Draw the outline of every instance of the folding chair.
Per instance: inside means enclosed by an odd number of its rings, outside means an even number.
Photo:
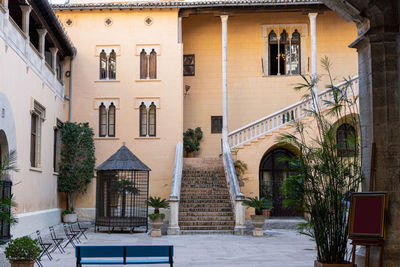
[[[69,232],[66,224],[64,224],[63,227],[66,237],[68,241],[65,245],[64,248],[69,244],[71,244],[74,248],[76,247],[74,241],[74,240],[76,236],[76,234],[72,233]]]
[[[36,231],[38,241],[41,248],[42,248],[39,257],[40,260],[44,254],[45,255],[49,258],[50,262],[53,258],[51,257],[49,249],[51,248],[52,244],[53,243],[44,243],[41,237],[40,232],[41,231]],[[41,265],[40,263],[39,261],[39,265]]]
[[[70,224],[69,227],[71,233],[75,234],[75,241],[76,239],[77,243],[81,243],[80,238],[80,237],[82,234],[80,230],[76,230],[73,228],[73,224]]]
[[[54,246],[52,251],[51,252],[55,251],[57,248],[62,254],[66,252],[65,251],[62,246],[61,243],[66,239],[59,237],[57,237],[53,226],[50,226],[49,229],[51,236],[52,239],[55,246]]]
[[[78,227],[81,232],[81,236],[82,235],[87,239],[88,239],[86,235],[85,236],[85,232],[90,228],[86,227],[81,227],[80,223],[78,221],[77,223]]]

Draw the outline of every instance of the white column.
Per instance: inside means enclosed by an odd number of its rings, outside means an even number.
[[[223,108],[222,113],[223,117],[222,138],[227,141],[228,135],[228,97],[227,93],[228,89],[227,80],[227,39],[228,27],[227,23],[229,15],[221,15],[222,29],[222,104]]]
[[[310,24],[311,47],[311,70],[312,78],[314,81],[317,77],[317,55],[316,36],[316,18],[318,14],[316,13],[309,13],[308,16],[309,16]],[[318,93],[318,89],[316,85],[314,87],[314,93]]]
[[[26,35],[28,38],[29,36],[29,21],[30,13],[32,9],[32,7],[28,5],[24,5],[20,6],[22,13],[22,29]]]
[[[6,0],[3,0],[3,6],[6,8],[8,8],[8,2],[10,1]]]
[[[178,43],[182,43],[182,17],[178,17]]]
[[[49,49],[52,55],[52,68],[55,75],[56,75],[57,57],[58,48],[54,47],[52,47]]]
[[[39,52],[40,52],[43,59],[45,58],[45,37],[47,33],[47,30],[45,29],[37,29],[37,31],[39,35]]]

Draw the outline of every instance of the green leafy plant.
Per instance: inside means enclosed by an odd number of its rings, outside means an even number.
[[[351,136],[345,142],[349,145],[339,147],[342,149],[347,147],[350,151],[343,156],[338,153],[338,146],[336,138],[336,126],[346,122],[358,127],[359,123],[357,118],[348,116],[348,114],[358,114],[357,96],[353,90],[351,79],[347,79],[341,87],[334,86],[330,70],[331,66],[329,59],[325,58],[321,61],[330,79],[331,98],[321,101],[313,90],[318,81],[314,79],[303,77],[305,83],[297,85],[296,90],[307,90],[306,96],[311,98],[313,105],[312,109],[306,111],[313,117],[313,129],[309,128],[300,122],[295,123],[295,132],[291,134],[286,134],[280,137],[282,144],[289,144],[295,147],[299,152],[298,157],[283,159],[288,161],[292,175],[285,181],[282,188],[287,197],[286,205],[294,205],[303,208],[307,215],[305,218],[307,223],[300,226],[300,232],[313,238],[317,246],[317,258],[319,262],[329,264],[342,264],[348,262],[350,258],[347,248],[348,240],[348,203],[350,194],[359,190],[360,183],[362,179],[359,141],[356,136]]]
[[[72,210],[65,210],[62,212],[62,216],[63,215],[73,214],[75,212]]]
[[[184,133],[183,134],[183,145],[186,152],[188,153],[192,152],[197,151],[199,150],[200,142],[203,136],[203,133],[200,127],[198,127],[194,130],[190,128]]]
[[[17,155],[15,149],[4,155],[3,160],[0,160],[0,188],[3,187],[4,181],[8,180],[10,172],[13,171],[17,172],[19,171],[16,165],[17,161]],[[11,211],[13,207],[16,207],[16,204],[13,199],[13,193],[9,196],[4,196],[0,201],[0,221],[6,221],[11,224],[16,223],[17,219],[13,215]]]
[[[243,187],[245,183],[248,179],[243,177],[243,176],[247,170],[247,164],[240,160],[236,160],[234,163],[235,170],[238,181],[240,187]]]
[[[263,209],[267,209],[271,210],[273,208],[272,201],[270,200],[268,200],[262,197],[259,199],[257,196],[253,198],[252,197],[248,197],[243,201],[243,205],[250,207],[255,209],[255,213],[256,215],[260,215],[262,214],[261,210]]]
[[[117,192],[118,196],[119,197],[117,198],[122,197],[122,203],[121,216],[124,217],[126,213],[126,197],[128,193],[135,195],[138,194],[139,190],[134,186],[134,182],[132,180],[128,179],[122,179],[120,180],[115,180],[113,183],[113,190]]]
[[[74,199],[76,193],[82,193],[86,192],[87,186],[91,181],[94,176],[95,154],[94,140],[93,139],[94,134],[88,123],[76,123],[66,122],[61,129],[62,138],[61,161],[58,179],[58,191],[66,193],[67,199],[67,210],[72,212],[74,209]]]
[[[159,197],[151,197],[151,195],[147,201],[147,202],[149,206],[154,208],[154,214],[159,214],[159,209],[162,208],[168,208],[169,206],[169,204],[167,200],[166,199],[162,199]]]
[[[11,261],[33,261],[37,259],[40,255],[40,248],[38,244],[37,240],[34,240],[29,237],[25,236],[25,237],[18,238],[10,241],[5,249],[5,254],[7,259]]]
[[[165,214],[159,213],[155,214],[149,214],[148,217],[153,220],[159,217],[161,217],[163,220],[165,218]]]

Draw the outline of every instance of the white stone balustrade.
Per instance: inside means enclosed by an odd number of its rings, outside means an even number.
[[[309,115],[307,111],[313,108],[312,98],[307,98],[279,111],[269,115],[229,133],[228,137],[229,143],[231,148],[236,148],[250,142],[279,128]],[[325,101],[333,101],[333,94],[330,88],[319,93],[318,98],[320,107],[326,107]],[[356,76],[351,79],[351,85],[348,89],[347,95],[358,95],[359,78]],[[342,86],[347,82],[343,82],[335,86],[340,87]]]

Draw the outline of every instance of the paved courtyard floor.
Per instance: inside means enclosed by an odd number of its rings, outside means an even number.
[[[144,233],[136,233],[132,234],[126,233],[94,233],[92,228],[87,234],[88,240],[83,239],[82,244],[133,244],[141,244],[145,245],[152,244],[169,244],[174,245],[174,266],[181,267],[194,267],[198,266],[217,267],[231,266],[246,267],[266,266],[277,267],[312,267],[316,255],[315,246],[314,242],[307,237],[300,235],[295,230],[266,230],[264,237],[241,236],[225,235],[194,235],[164,236],[160,238],[152,238]],[[75,257],[74,250],[69,244],[65,254],[55,252],[51,255],[55,258],[50,262],[45,256],[42,260],[43,267],[71,267],[75,266]],[[151,266],[168,266],[167,265],[153,265]],[[135,266],[150,266],[148,265],[132,265]]]

